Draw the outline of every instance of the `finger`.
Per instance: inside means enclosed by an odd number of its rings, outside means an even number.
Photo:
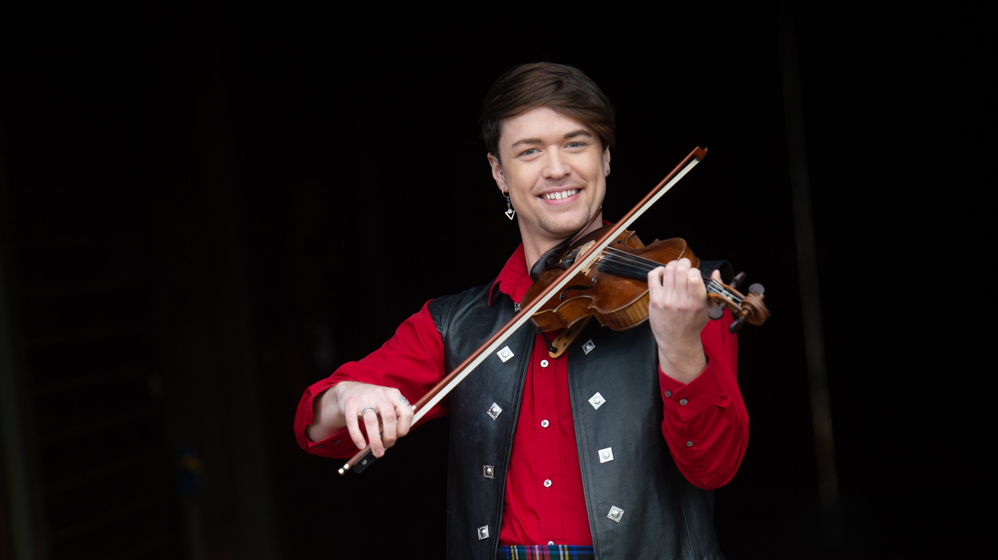
[[[367,434],[370,442],[371,449],[376,458],[384,455],[384,445],[381,439],[380,432],[379,419],[375,410],[366,410],[363,416]]]
[[[386,395],[386,399],[379,403],[379,411],[382,422],[382,434],[383,442],[386,448],[392,447],[397,439],[396,435],[397,425],[397,418],[393,401],[389,401]]]
[[[349,435],[351,439],[359,449],[364,449],[367,445],[359,426],[358,419],[358,408],[354,400],[350,399],[346,404],[344,408],[344,415]]]
[[[676,261],[670,261],[665,267],[663,274],[663,279],[662,306],[665,307],[670,306],[675,304],[676,276],[676,268],[678,264]]]
[[[650,305],[660,307],[662,303],[663,281],[666,270],[664,266],[659,266],[648,273],[648,277],[647,281],[649,288],[649,301]]]
[[[711,278],[710,282],[705,282],[705,291],[707,288],[707,284],[710,284],[712,288],[718,288],[720,283],[720,272],[718,269],[714,269],[711,273],[710,278]],[[714,307],[722,305],[720,301],[715,298],[708,296],[710,305]]]
[[[678,309],[684,309],[689,308],[691,301],[689,293],[690,288],[689,281],[689,273],[691,269],[691,264],[688,258],[683,258],[676,261],[675,278],[675,303]]]
[[[701,273],[698,268],[692,268],[689,272],[688,277],[689,291],[688,293],[692,303],[691,308],[698,314],[705,314],[711,305],[711,301],[707,294],[706,287]]]
[[[398,389],[394,389],[391,395],[393,397],[394,411],[396,415],[396,437],[399,438],[406,436],[411,425],[413,414],[413,409],[411,404],[403,404],[408,402]]]
[[[414,416],[413,406],[409,405],[400,404],[396,406],[396,410],[398,419],[397,428],[398,432],[397,437],[403,437],[407,435],[412,424],[412,420]]]

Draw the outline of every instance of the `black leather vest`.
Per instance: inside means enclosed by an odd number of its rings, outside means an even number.
[[[654,338],[647,324],[617,333],[592,322],[568,350],[568,373],[571,404],[588,515],[596,557],[602,559],[722,559],[713,527],[713,493],[693,487],[678,471],[661,434],[662,407]],[[527,325],[505,342],[513,356],[504,362],[496,355],[490,356],[449,395],[451,420],[447,518],[448,558],[493,560],[496,555],[503,508],[507,469],[535,332]],[[447,371],[455,367],[514,315],[512,300],[499,292],[492,305],[488,305],[489,285],[434,300],[428,308],[444,341]],[[598,452],[611,447],[613,460],[600,463]],[[598,408],[589,401],[598,392],[601,396]],[[587,354],[582,347],[590,340],[594,346]]]

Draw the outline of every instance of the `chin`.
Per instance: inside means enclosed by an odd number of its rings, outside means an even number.
[[[549,223],[543,224],[545,230],[554,236],[563,237],[568,237],[574,234],[584,227],[588,223],[588,219],[580,219],[582,220],[562,221],[554,223]]]

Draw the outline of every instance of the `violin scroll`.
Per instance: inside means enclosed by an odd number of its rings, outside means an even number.
[[[745,279],[745,272],[740,272],[729,285],[714,281],[709,283],[707,289],[709,298],[719,306],[710,308],[708,313],[710,318],[714,320],[718,319],[723,315],[722,308],[726,308],[731,311],[735,319],[729,327],[730,333],[737,333],[746,322],[759,327],[770,317],[770,313],[764,302],[764,285],[757,283],[750,284],[748,296],[742,294],[735,288]]]

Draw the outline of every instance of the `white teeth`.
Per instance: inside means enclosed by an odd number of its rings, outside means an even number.
[[[553,193],[547,194],[543,197],[548,200],[558,200],[569,197],[574,195],[579,191],[576,189],[570,189],[570,190]]]

